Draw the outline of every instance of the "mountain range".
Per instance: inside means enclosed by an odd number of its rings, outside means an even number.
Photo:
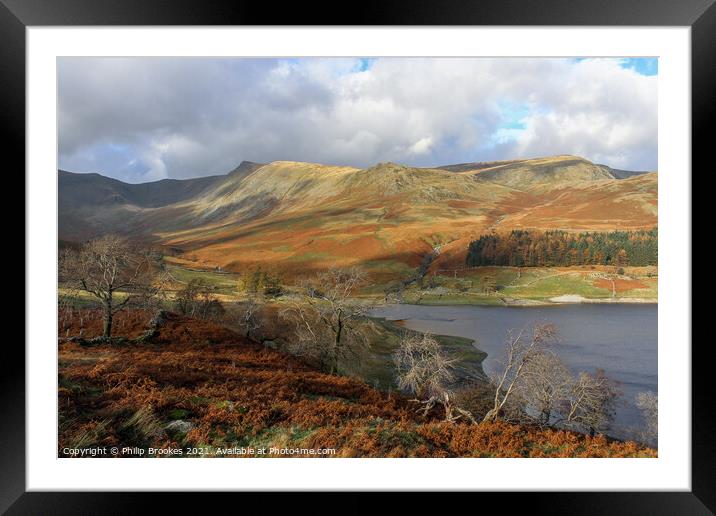
[[[428,253],[437,255],[431,267],[442,268],[462,266],[469,241],[487,232],[520,229],[606,230],[651,228],[657,224],[657,173],[618,170],[574,156],[554,156],[543,158],[449,165],[435,168],[418,168],[383,162],[365,169],[286,161],[263,164],[244,162],[227,174],[183,180],[170,179],[142,184],[129,184],[97,174],[80,174],[58,171],[59,212],[59,240],[77,242],[106,233],[122,233],[163,247],[176,261],[200,267],[239,271],[260,265],[295,277],[335,265],[360,264],[376,278],[403,277],[420,264]]]

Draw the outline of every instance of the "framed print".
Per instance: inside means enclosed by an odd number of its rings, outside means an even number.
[[[38,513],[50,504],[72,511],[129,512],[141,504],[140,497],[110,495],[112,491],[531,491],[527,504],[557,513],[712,513],[714,477],[704,353],[691,339],[691,171],[706,159],[705,126],[712,115],[714,2],[540,3],[446,2],[438,13],[429,3],[365,5],[351,20],[311,17],[311,9],[270,13],[246,4],[205,7],[192,3],[17,2],[2,1],[3,113],[8,145],[26,179],[26,353],[6,363],[4,443],[17,443],[4,455],[3,508],[17,514]]]

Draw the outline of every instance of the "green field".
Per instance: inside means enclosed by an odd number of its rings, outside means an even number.
[[[433,278],[425,278],[422,285],[414,283],[403,291],[404,302],[422,304],[458,304],[502,305],[514,300],[548,302],[550,298],[565,295],[576,295],[591,299],[608,299],[612,297],[612,289],[594,285],[601,277],[614,278],[630,281],[637,281],[645,287],[617,291],[615,298],[636,298],[656,300],[658,296],[658,278],[647,277],[643,270],[636,268],[626,270],[624,276],[583,267],[571,269],[552,268],[480,267],[463,271],[456,277],[448,275],[437,275]],[[217,293],[238,297],[238,287],[240,275],[221,271],[189,269],[174,265],[167,265],[167,269],[176,282],[184,284],[193,279],[200,279],[216,289]],[[402,263],[385,260],[366,262],[366,269],[370,274],[409,278],[415,276],[415,270]],[[361,295],[371,297],[383,297],[386,288],[386,284],[370,283],[361,290]],[[495,291],[485,292],[485,282],[492,284]]]
[[[217,290],[217,293],[226,294],[234,294],[237,292],[240,276],[237,274],[212,270],[207,270],[191,269],[173,265],[166,265],[166,269],[174,281],[180,284],[186,284],[193,280],[200,280]]]
[[[623,275],[584,267],[571,269],[555,268],[480,267],[460,272],[458,276],[440,275],[425,279],[422,287],[412,284],[403,295],[407,303],[432,304],[469,304],[492,305],[508,304],[515,301],[549,302],[550,298],[566,295],[577,295],[588,299],[633,298],[656,300],[658,296],[658,278],[647,276],[643,270],[635,268],[625,270]],[[629,286],[634,285],[639,288],[617,289],[614,297],[611,286],[612,279],[620,284]],[[600,280],[606,281],[608,287],[603,284],[597,285]]]

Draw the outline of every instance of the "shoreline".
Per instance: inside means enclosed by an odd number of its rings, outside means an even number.
[[[536,302],[536,304],[520,305],[500,305],[508,310],[499,311],[502,315],[486,312],[482,313],[481,308],[474,312],[468,308],[459,313],[450,311],[450,308],[470,307],[476,305],[435,305],[419,310],[420,305],[407,306],[402,310],[398,309],[391,319],[387,313],[378,316],[398,327],[424,333],[439,333],[471,339],[474,347],[486,354],[480,364],[484,373],[494,367],[494,360],[499,358],[501,348],[494,346],[495,338],[488,330],[484,336],[473,330],[470,325],[461,324],[461,322],[482,316],[483,321],[489,321],[495,317],[500,320],[524,321],[532,318],[530,310],[509,310],[513,306],[556,307],[580,304],[593,304],[599,305],[612,304],[630,305],[618,308],[604,309],[591,308],[600,313],[617,315],[623,313],[640,312],[653,313],[657,302],[632,301],[639,298],[627,298],[629,301],[619,303],[618,300],[601,299],[594,303],[585,298],[587,302]],[[614,422],[615,427],[603,434],[617,441],[627,441],[634,438],[631,433],[634,407],[633,397],[636,391],[628,391],[624,396],[624,408],[619,410],[621,414]],[[552,309],[545,309],[540,317],[551,318]],[[564,308],[555,310],[562,313],[567,310],[565,318],[575,311]],[[640,309],[629,309],[636,304],[647,305]],[[656,387],[644,387],[644,390],[656,390]],[[458,321],[454,326],[451,321]],[[598,333],[599,329],[591,329]],[[555,312],[555,317],[561,315]]]
[[[588,304],[592,303],[611,304],[658,304],[658,299],[642,298],[587,298],[577,295],[567,294],[550,298],[550,302],[554,304]]]
[[[565,294],[542,300],[523,298],[496,298],[473,300],[468,299],[462,300],[451,299],[441,300],[437,299],[415,303],[402,303],[420,306],[492,306],[515,307],[534,307],[559,306],[581,304],[639,304],[658,305],[658,299],[642,298],[587,298],[577,295]]]

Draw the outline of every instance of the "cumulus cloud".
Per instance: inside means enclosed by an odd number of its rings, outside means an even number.
[[[257,161],[290,160],[368,166],[382,160],[421,166],[571,153],[621,169],[657,169],[657,76],[642,73],[633,60],[600,59],[377,58],[367,59],[62,58],[58,62],[60,167],[74,171],[103,173],[126,181],[137,182],[173,177],[180,178],[226,173],[243,160]]]

